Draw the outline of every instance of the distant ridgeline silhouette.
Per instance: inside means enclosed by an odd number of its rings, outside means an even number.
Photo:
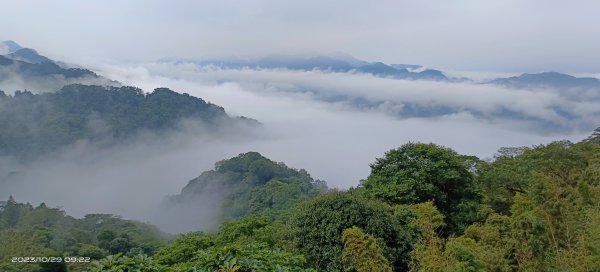
[[[449,76],[440,70],[427,68],[421,65],[411,64],[388,64],[381,62],[370,62],[354,58],[350,55],[342,53],[336,53],[329,55],[269,55],[264,57],[251,59],[233,58],[210,59],[206,60],[178,59],[164,59],[163,62],[184,63],[192,63],[196,65],[205,67],[210,66],[225,69],[284,69],[298,71],[309,71],[314,70],[343,73],[361,73],[381,77],[405,80],[422,80],[456,82],[478,82],[465,77],[458,78]],[[543,72],[534,74],[523,74],[519,76],[505,78],[501,78],[479,83],[501,85],[506,87],[517,88],[548,87],[553,88],[591,88],[600,89],[600,80],[588,77],[580,78],[565,74],[554,72]]]
[[[15,72],[21,75],[34,76],[38,76],[61,75],[67,77],[77,77],[86,76],[100,77],[90,70],[79,68],[67,67],[68,65],[61,62],[57,62],[49,58],[39,54],[36,50],[22,47],[14,41],[4,41],[0,43],[0,48],[4,48],[6,50],[5,55],[0,55],[0,67],[5,68],[8,66],[13,66],[16,68]],[[0,70],[0,75],[1,77],[3,71]]]
[[[173,62],[180,63],[191,62],[200,66],[212,66],[224,69],[240,69],[244,68],[255,69],[283,69],[303,71],[320,70],[320,71],[365,73],[380,77],[386,77],[398,79],[423,80],[446,81],[451,80],[438,70],[431,69],[427,69],[420,65],[404,64],[394,64],[388,65],[381,62],[369,62],[357,59],[349,55],[340,53],[333,56],[325,56],[321,55],[311,56],[275,55],[270,55],[256,59],[246,59],[232,58],[196,61],[183,59],[165,60],[167,62]]]

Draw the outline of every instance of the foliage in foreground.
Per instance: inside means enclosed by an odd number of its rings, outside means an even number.
[[[375,163],[371,164],[371,175],[360,185],[367,195],[384,201],[392,205],[402,204],[406,205],[422,203],[431,200],[435,205],[446,217],[446,227],[443,232],[447,235],[459,234],[469,225],[481,219],[481,195],[476,183],[475,167],[478,159],[461,155],[450,149],[433,144],[413,143],[407,143],[399,148],[388,151],[382,158],[378,158]]]
[[[43,203],[37,207],[27,204],[18,203],[11,196],[6,202],[0,202],[0,240],[2,244],[0,248],[0,260],[1,264],[15,269],[2,268],[8,271],[36,271],[50,264],[27,264],[11,263],[10,258],[16,256],[30,256],[34,257],[55,256],[74,256],[89,257],[93,260],[103,258],[110,254],[125,254],[129,255],[144,254],[152,255],[165,243],[166,235],[153,226],[135,221],[125,220],[109,214],[90,214],[78,219],[65,215],[64,211],[56,208],[49,208]],[[74,271],[81,271],[87,265],[80,263],[71,263],[67,266]]]
[[[600,146],[588,143],[572,144],[568,142],[557,142],[527,150],[511,159],[529,161],[531,169],[514,178],[526,178],[526,182],[520,184],[522,191],[508,197],[511,204],[508,212],[503,209],[489,216],[485,222],[472,225],[467,228],[464,235],[444,240],[435,232],[442,226],[439,219],[442,214],[420,216],[421,226],[427,226],[422,239],[415,248],[412,271],[598,271],[600,264]]]
[[[12,199],[4,203],[0,212],[0,239],[12,242],[9,248],[0,248],[0,258],[15,251],[24,254],[36,251],[52,254],[76,253],[83,254],[114,255],[96,262],[94,271],[316,271],[598,271],[600,264],[600,146],[590,141],[575,144],[564,141],[527,148],[503,148],[493,162],[483,162],[460,155],[434,145],[411,144],[397,149],[409,155],[378,160],[378,167],[385,170],[375,187],[365,186],[345,192],[331,192],[309,197],[297,206],[291,205],[281,209],[287,216],[275,216],[267,211],[224,222],[217,233],[186,233],[158,250],[144,251],[140,244],[125,251],[118,250],[123,233],[105,232],[106,228],[128,229],[139,225],[109,216],[95,215],[81,219],[68,218],[60,210],[17,203]],[[220,164],[229,174],[246,173],[245,182],[260,181],[259,174],[287,171],[286,168],[253,167],[250,159],[242,157],[230,164]],[[457,217],[464,223],[473,220],[471,224],[453,230],[447,225],[462,226],[447,217],[457,215],[454,205],[460,206],[461,201],[447,200],[453,193],[476,208]],[[59,271],[39,266],[4,266],[0,268],[9,271]],[[397,203],[389,199],[408,199],[421,194],[424,199]],[[64,236],[65,229],[76,239],[76,243]],[[84,271],[83,267],[69,266],[70,271]],[[421,182],[423,186],[416,189],[406,185]],[[473,187],[457,189],[454,182]],[[476,197],[470,198],[459,192],[475,193]],[[447,155],[451,164],[438,159]],[[83,243],[87,236],[92,243]],[[434,181],[436,176],[445,182]],[[103,227],[99,222],[109,223]]]
[[[382,249],[383,254],[390,262],[395,271],[400,271],[407,268],[411,246],[417,238],[417,230],[409,225],[413,215],[404,207],[393,208],[382,202],[365,198],[359,194],[344,192],[331,192],[318,197],[306,203],[295,212],[291,221],[292,235],[294,237],[297,250],[306,257],[310,265],[320,271],[341,271],[343,267],[342,259],[344,244],[342,240],[342,231],[355,226],[360,228],[377,239],[378,246]]]
[[[345,271],[370,272],[391,272],[392,270],[387,260],[383,255],[374,237],[365,233],[359,227],[353,227],[343,231],[342,236],[342,240],[344,244],[342,259]]]
[[[282,249],[278,246],[270,243],[270,238],[271,229],[265,218],[252,216],[238,221],[227,222],[218,233],[191,233],[185,234],[175,239],[171,245],[164,248],[155,255],[153,260],[148,258],[112,256],[98,263],[96,271],[117,271],[121,269],[125,271],[136,271],[143,263],[147,272],[162,271],[177,272],[200,271],[236,271],[240,272],[277,271],[308,272],[313,270],[308,268],[304,257],[295,253]]]

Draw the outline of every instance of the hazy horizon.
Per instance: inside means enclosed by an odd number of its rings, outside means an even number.
[[[97,0],[85,2],[62,0],[49,2],[7,2],[3,4],[4,15],[0,19],[0,38],[14,40],[25,46],[40,50],[44,54],[64,61],[83,64],[106,59],[149,61],[165,57],[203,58],[235,56],[253,56],[277,53],[316,53],[344,52],[365,60],[392,63],[408,63],[449,70],[504,72],[530,72],[551,71],[598,74],[600,59],[595,53],[600,44],[600,26],[595,12],[600,6],[597,1],[518,1],[486,2],[466,0],[449,2],[432,0],[415,2],[399,1],[383,1],[376,4],[357,1],[344,2],[328,1],[295,1],[282,3],[270,0],[248,2],[226,1],[190,1],[164,2],[131,1],[115,4]],[[90,13],[104,15],[100,17],[86,15]]]

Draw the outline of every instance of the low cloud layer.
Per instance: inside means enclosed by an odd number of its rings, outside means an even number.
[[[81,216],[86,213],[114,213],[129,218],[152,222],[169,231],[176,232],[212,228],[218,218],[218,195],[208,195],[200,199],[197,206],[179,209],[178,213],[163,210],[160,206],[165,196],[178,193],[187,182],[212,167],[215,162],[249,151],[257,151],[275,161],[282,161],[292,167],[306,169],[314,178],[326,180],[331,187],[344,188],[355,186],[369,174],[369,164],[389,150],[411,141],[432,142],[450,147],[461,153],[489,158],[501,147],[539,144],[561,139],[582,140],[592,131],[586,130],[598,115],[597,101],[577,101],[552,90],[513,90],[483,85],[394,80],[358,74],[343,74],[311,72],[232,70],[199,69],[194,66],[161,63],[141,64],[120,64],[99,66],[100,74],[127,84],[140,87],[147,91],[164,86],[199,97],[223,107],[232,115],[242,115],[259,120],[263,126],[258,132],[239,127],[224,128],[220,131],[206,131],[201,127],[183,125],[179,131],[168,135],[144,135],[118,147],[101,148],[93,143],[78,143],[62,151],[29,164],[1,163],[4,179],[0,185],[1,198],[13,195],[18,201],[43,202],[53,206],[62,206],[70,215]],[[427,117],[406,117],[398,114],[404,105],[409,104],[451,107],[453,112]],[[513,119],[495,114],[504,107],[529,118]],[[538,123],[546,121],[561,125],[563,129],[550,131],[537,130]],[[553,110],[558,107],[577,115],[575,122],[567,121]]]
[[[522,121],[525,131],[532,132],[533,128],[538,129],[545,125],[546,131],[537,131],[541,133],[554,133],[587,132],[599,125],[596,118],[600,116],[600,96],[592,94],[599,90],[572,90],[538,89],[527,90],[509,89],[493,85],[474,83],[456,83],[424,81],[398,80],[351,73],[330,73],[315,71],[306,71],[234,69],[224,70],[212,67],[198,67],[193,64],[152,63],[131,68],[125,68],[110,75],[130,84],[157,86],[168,82],[187,92],[195,92],[202,97],[211,94],[202,90],[210,90],[212,86],[220,86],[228,83],[237,84],[244,90],[269,97],[293,96],[299,100],[332,102],[333,106],[345,106],[353,110],[384,112],[399,118],[418,117],[440,117],[451,114],[470,114],[498,125],[508,124],[510,129],[515,129],[514,121]]]
[[[596,126],[598,101],[575,101],[555,90],[512,90],[494,86],[421,81],[408,81],[380,78],[359,74],[341,74],[320,72],[233,70],[207,69],[185,64],[151,63],[153,64],[108,66],[102,69],[109,77],[150,90],[155,87],[166,85],[182,92],[186,92],[225,107],[230,113],[247,116],[261,121],[274,139],[252,146],[253,150],[260,151],[276,160],[281,160],[293,166],[306,168],[318,178],[326,179],[332,186],[344,188],[355,185],[369,173],[368,164],[388,150],[410,141],[433,142],[451,147],[462,153],[490,158],[499,147],[538,144],[560,139],[581,140]],[[394,111],[407,102],[423,105],[451,106],[456,112],[427,118],[403,118]],[[505,107],[529,118],[515,120],[505,116],[496,117],[495,113]],[[546,121],[562,126],[561,130],[549,131],[539,130],[539,123]],[[556,114],[555,107],[567,110],[578,116],[572,122]],[[360,107],[348,101],[353,99],[362,99],[379,103],[376,107]],[[344,96],[350,99],[331,100],[337,96]],[[481,112],[483,116],[472,113]]]
[[[178,194],[188,181],[196,177],[203,171],[211,169],[216,161],[238,155],[243,149],[244,143],[260,140],[261,136],[251,128],[240,123],[235,126],[208,130],[196,122],[184,121],[175,132],[157,134],[144,132],[126,142],[109,146],[97,142],[81,141],[54,153],[42,156],[33,162],[22,163],[6,158],[0,158],[0,199],[7,199],[10,194],[18,201],[36,203],[44,202],[50,206],[60,206],[71,216],[82,216],[89,213],[108,213],[117,214],[129,219],[152,222],[167,231],[176,232],[213,228],[218,221],[219,215],[219,196],[213,195],[204,196],[196,202],[194,207],[180,206],[176,213],[163,205],[167,195]]]

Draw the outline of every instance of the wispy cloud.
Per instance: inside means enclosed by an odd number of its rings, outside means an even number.
[[[127,143],[108,148],[89,142],[80,142],[26,165],[7,161],[0,163],[2,178],[0,192],[5,199],[10,193],[21,201],[46,201],[49,205],[63,206],[69,214],[80,216],[86,213],[113,213],[153,223],[173,232],[210,228],[218,220],[219,196],[205,195],[194,208],[179,207],[179,213],[166,213],[161,205],[165,196],[175,194],[190,180],[212,167],[215,162],[248,151],[257,151],[276,161],[282,161],[292,167],[305,169],[316,178],[326,180],[331,187],[346,188],[356,185],[369,174],[369,164],[389,150],[410,141],[433,142],[450,147],[464,154],[491,157],[499,147],[531,145],[562,139],[581,140],[590,133],[584,129],[598,118],[598,101],[577,101],[552,90],[512,90],[490,85],[397,80],[373,77],[368,75],[278,70],[262,71],[205,69],[190,65],[175,65],[163,63],[119,63],[100,66],[99,74],[148,90],[164,86],[202,98],[223,107],[232,115],[242,115],[259,120],[263,124],[259,132],[242,127],[224,127],[214,132],[185,122],[175,132],[159,135],[143,134]],[[403,107],[416,105],[426,108],[446,107],[452,110],[423,117],[403,116]],[[538,130],[540,122],[550,122],[562,128],[557,130]],[[555,108],[566,110],[577,118],[567,121]],[[503,108],[528,118],[514,118],[502,114]]]
[[[109,77],[150,90],[158,86],[171,86],[177,90],[198,96],[225,107],[230,113],[247,116],[261,121],[272,137],[269,141],[250,144],[248,148],[262,152],[276,160],[288,162],[293,166],[306,168],[318,178],[327,179],[333,186],[344,187],[356,185],[359,179],[366,177],[369,171],[368,164],[386,151],[409,141],[435,142],[454,148],[463,153],[490,158],[499,147],[530,145],[561,139],[581,140],[592,130],[598,112],[597,101],[575,102],[552,90],[545,91],[513,90],[487,85],[393,80],[358,74],[345,74],[275,70],[267,71],[206,69],[187,64],[179,65],[153,63],[141,65],[119,65],[115,70],[110,65],[102,69]],[[401,117],[397,113],[407,102],[425,106],[450,106],[454,112],[426,117]],[[376,106],[364,108],[349,102],[356,97],[376,102]],[[539,130],[539,121],[559,124],[563,129],[553,131]],[[514,119],[509,116],[496,115],[501,109],[509,109],[529,118]],[[555,111],[556,107],[568,110],[578,117],[574,120],[567,121]],[[338,96],[347,97],[341,100],[329,99]]]

